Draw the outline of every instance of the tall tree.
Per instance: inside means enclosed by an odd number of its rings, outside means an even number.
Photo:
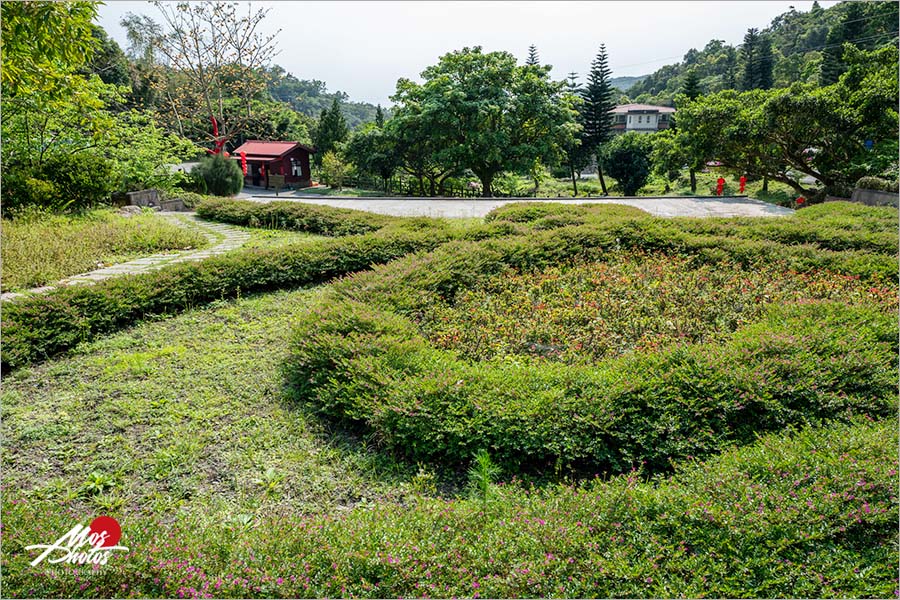
[[[349,161],[356,165],[358,170],[377,176],[382,180],[383,189],[385,194],[390,193],[389,182],[400,162],[396,147],[396,141],[389,130],[375,124],[367,124],[352,134],[347,142],[344,154]]]
[[[679,132],[686,131],[703,154],[722,162],[726,168],[751,174],[787,184],[806,197],[820,196],[825,192],[841,195],[862,175],[876,175],[897,160],[897,111],[898,97],[897,48],[890,45],[871,53],[848,47],[849,68],[836,85],[820,88],[810,84],[795,83],[790,88],[744,92],[724,91],[713,95],[703,96],[678,110]],[[813,190],[800,181],[797,173],[808,175],[824,184],[825,190]],[[865,140],[873,140],[875,148],[870,152],[865,148]]]
[[[437,162],[452,167],[468,168],[481,180],[483,193],[490,197],[494,178],[503,171],[528,172],[538,159],[545,164],[556,164],[566,142],[576,129],[573,110],[564,91],[565,83],[550,80],[548,66],[518,66],[514,56],[506,52],[483,53],[479,46],[452,52],[441,57],[438,63],[422,72],[424,82],[421,86],[405,80],[400,81],[394,101],[401,105],[389,123],[393,123],[401,113],[416,115],[428,135],[438,144]]]
[[[744,65],[741,87],[744,91],[756,89],[771,89],[773,81],[773,75],[774,57],[772,52],[771,41],[768,36],[761,34],[756,28],[750,28],[745,35],[741,53]]]
[[[375,123],[378,128],[383,128],[385,120],[383,110],[379,103],[376,107]]]
[[[0,6],[0,56],[3,66],[0,76],[5,97],[39,94],[49,97],[65,96],[71,93],[69,75],[89,61],[98,41],[92,36],[92,19],[96,16],[97,6],[94,2],[47,2],[27,1],[23,2],[3,2]]]
[[[587,84],[582,93],[583,102],[580,112],[580,123],[583,129],[583,135],[582,140],[586,151],[597,155],[598,175],[604,195],[608,193],[603,173],[602,163],[599,159],[603,144],[611,139],[615,104],[616,92],[610,82],[611,71],[608,65],[608,58],[605,45],[601,44],[599,52],[593,61],[587,79]]]
[[[163,18],[162,33],[155,44],[166,67],[167,78],[161,92],[165,99],[160,104],[160,110],[165,108],[181,135],[220,147],[237,133],[252,116],[252,100],[261,99],[266,89],[263,71],[276,51],[274,40],[277,34],[263,34],[258,30],[269,9],[255,9],[249,3],[245,17],[237,14],[237,4],[223,1],[192,3],[184,2],[174,3],[154,1]],[[241,119],[234,118],[215,135],[209,122],[201,129],[189,116],[201,114],[222,122],[227,98],[237,99],[245,106]]]
[[[349,131],[339,103],[337,98],[334,98],[330,109],[323,109],[320,118],[316,132],[315,140],[315,144],[317,151],[314,156],[314,160],[317,165],[321,165],[322,158],[327,152],[335,150],[338,145],[347,139]]]
[[[771,39],[767,36],[761,36],[758,48],[758,62],[756,74],[757,78],[756,84],[759,89],[770,89],[773,84],[773,76],[774,58],[772,48]]]
[[[538,66],[540,63],[538,52],[536,46],[532,44],[529,47],[528,52],[528,56],[526,61],[526,65],[531,66]]]
[[[740,52],[743,65],[743,69],[741,81],[741,89],[745,91],[755,89],[758,78],[757,71],[759,56],[759,31],[755,28],[750,28],[744,36],[743,43]]]
[[[832,26],[828,33],[822,53],[822,61],[819,79],[821,85],[830,85],[837,82],[841,74],[845,72],[847,67],[843,60],[844,44],[851,43],[861,48],[865,48],[869,41],[864,39],[865,23],[867,19],[863,18],[863,7],[861,3],[849,3],[845,12],[840,22]],[[896,21],[894,25],[896,32]]]
[[[682,92],[690,101],[696,98],[700,95],[699,78],[696,69],[692,69],[687,72],[682,88]]]

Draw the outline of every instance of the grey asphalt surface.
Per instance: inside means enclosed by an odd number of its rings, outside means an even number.
[[[785,216],[793,214],[793,210],[746,197],[631,197],[568,199],[505,198],[501,199],[427,199],[400,197],[378,198],[355,198],[331,196],[305,196],[288,192],[278,195],[255,190],[244,192],[241,196],[252,201],[267,202],[275,200],[290,201],[354,209],[395,216],[420,216],[458,218],[480,218],[499,206],[516,202],[556,202],[567,204],[607,203],[628,205],[641,209],[655,216],[666,217],[682,217]]]

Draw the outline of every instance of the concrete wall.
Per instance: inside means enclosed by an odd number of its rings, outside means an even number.
[[[897,207],[900,202],[900,195],[896,192],[886,192],[856,188],[852,191],[851,201],[860,203],[871,206],[892,206]]]
[[[132,192],[128,192],[126,195],[128,205],[155,207],[160,208],[160,200],[158,191],[155,189],[150,189],[148,190],[144,190]]]

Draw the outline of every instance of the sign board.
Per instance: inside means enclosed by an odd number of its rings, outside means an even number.
[[[864,141],[864,145],[867,150],[872,150],[874,146],[874,144],[873,140],[868,139]]]
[[[276,196],[283,187],[284,187],[285,183],[285,176],[278,174],[271,174],[269,177],[269,183],[275,188]]]

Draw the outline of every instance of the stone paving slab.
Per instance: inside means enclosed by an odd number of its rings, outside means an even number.
[[[481,218],[495,208],[514,202],[557,202],[565,204],[609,203],[633,206],[658,217],[682,217],[787,216],[795,212],[791,209],[745,197],[618,197],[574,199],[558,198],[537,199],[531,198],[478,199],[424,199],[399,197],[383,198],[318,197],[295,195],[278,196],[250,196],[248,199],[257,202],[269,202],[277,200],[284,200],[343,208],[348,208],[395,216],[418,216],[460,218]]]
[[[0,300],[5,301],[28,295],[48,292],[60,286],[83,285],[90,285],[109,278],[144,273],[172,264],[205,259],[240,247],[250,238],[249,233],[226,224],[208,222],[197,218],[194,213],[172,212],[158,212],[160,216],[179,226],[197,230],[206,237],[210,245],[204,249],[169,253],[160,253],[121,263],[66,278],[54,285],[30,289],[23,293],[11,292],[0,294]]]

